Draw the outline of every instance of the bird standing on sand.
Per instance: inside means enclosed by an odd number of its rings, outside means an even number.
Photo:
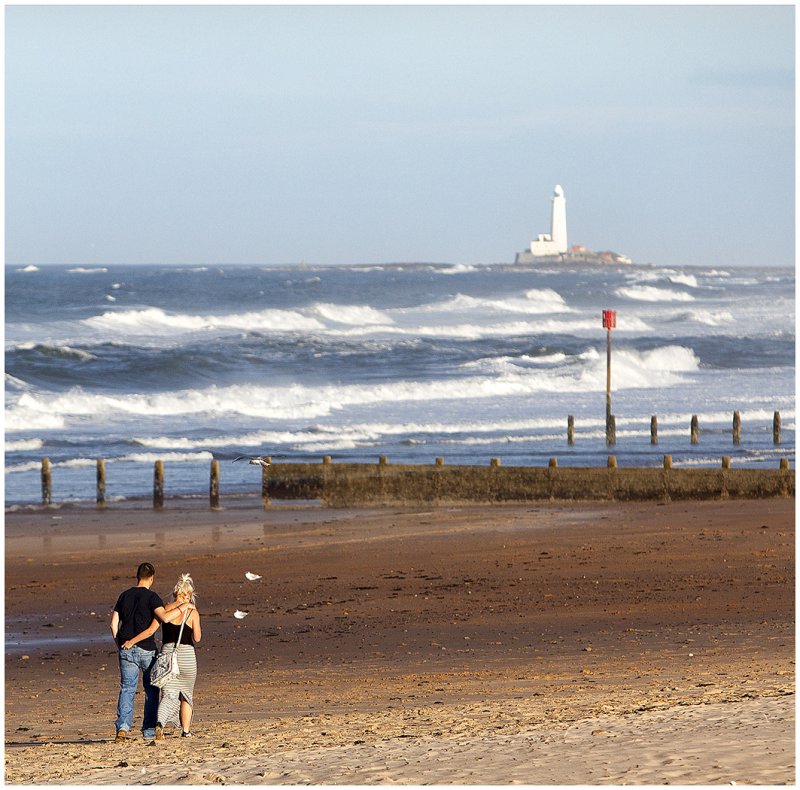
[[[265,469],[271,465],[271,460],[266,456],[249,456],[243,455],[236,458],[231,462],[234,462],[245,459],[248,459],[249,464],[258,465]]]

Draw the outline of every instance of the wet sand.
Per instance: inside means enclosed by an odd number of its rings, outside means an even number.
[[[354,510],[242,506],[214,512],[191,504],[155,512],[130,508],[25,510],[6,514],[6,779],[7,783],[190,784],[223,783],[647,784],[786,783],[794,782],[794,500],[729,501],[700,503],[563,505]],[[145,744],[140,737],[142,695],[138,693],[132,743],[112,744],[118,681],[116,653],[107,626],[112,605],[143,559],[157,566],[155,589],[165,596],[182,570],[197,580],[204,630],[196,692],[195,738]],[[246,582],[245,570],[264,575],[262,581]],[[232,616],[236,608],[250,613],[243,621]]]

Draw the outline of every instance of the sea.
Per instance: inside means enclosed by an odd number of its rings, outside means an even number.
[[[795,270],[771,267],[660,267],[652,265],[481,265],[420,263],[383,265],[199,266],[6,266],[5,279],[5,500],[8,508],[41,503],[41,458],[52,462],[52,496],[55,503],[94,502],[97,458],[106,460],[108,503],[152,497],[154,461],[165,462],[165,497],[207,497],[211,459],[221,461],[220,495],[260,493],[260,467],[233,461],[239,455],[268,455],[274,463],[318,461],[328,454],[336,462],[432,464],[441,456],[446,464],[544,466],[555,456],[560,466],[605,466],[611,453],[621,467],[657,467],[671,454],[674,467],[718,467],[728,455],[734,468],[778,468],[781,458],[795,459]],[[611,335],[611,402],[618,432],[615,447],[605,442],[608,331],[601,325],[604,308],[618,313]],[[741,414],[741,444],[732,443],[733,412]],[[773,415],[781,416],[781,442],[773,443]],[[699,443],[689,441],[692,416],[699,418]],[[658,418],[658,445],[650,444],[651,416]],[[567,417],[574,417],[575,445],[567,444]]]

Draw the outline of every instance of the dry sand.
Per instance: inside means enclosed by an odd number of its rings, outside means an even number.
[[[794,500],[730,501],[701,503],[544,505],[372,510],[258,509],[250,502],[219,511],[174,505],[161,512],[133,508],[32,510],[6,513],[6,782],[13,784],[327,784],[778,784],[794,782]],[[189,570],[198,584],[205,639],[199,650],[194,738],[145,743],[140,736],[142,694],[137,695],[132,743],[112,744],[118,680],[116,653],[107,626],[114,601],[143,559],[157,565],[156,590],[165,595],[180,572]],[[245,582],[247,570],[263,574],[263,581]],[[250,612],[244,621],[232,618],[236,608]]]

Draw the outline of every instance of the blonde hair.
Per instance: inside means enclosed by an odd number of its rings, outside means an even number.
[[[195,603],[195,590],[194,583],[189,573],[182,573],[173,591],[176,598],[180,595],[188,595],[192,603]]]

